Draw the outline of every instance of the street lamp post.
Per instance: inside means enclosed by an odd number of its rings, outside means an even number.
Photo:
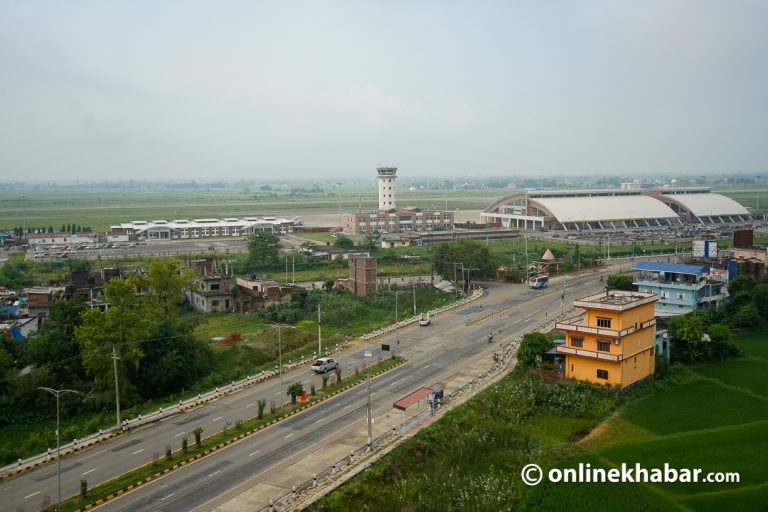
[[[58,492],[57,511],[60,511],[61,501],[61,470],[60,437],[60,407],[59,405],[61,396],[68,393],[81,394],[77,391],[68,389],[63,389],[59,390],[46,387],[38,387],[39,390],[43,390],[51,394],[56,397],[56,432],[57,454]]]
[[[399,321],[398,310],[398,298],[399,294],[409,292],[406,290],[398,290],[396,291],[388,292],[395,295],[395,320],[396,344],[396,348],[399,348],[399,330],[397,325]]]

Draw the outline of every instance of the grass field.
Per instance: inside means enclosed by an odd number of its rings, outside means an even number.
[[[736,342],[746,353],[745,357],[727,361],[690,367],[689,381],[629,404],[589,448],[589,452],[603,461],[601,467],[640,462],[646,467],[660,467],[666,462],[677,468],[700,468],[705,472],[740,472],[740,483],[664,483],[635,486],[621,501],[637,500],[636,489],[645,489],[645,496],[666,495],[679,508],[694,510],[762,510],[768,496],[768,400],[764,389],[768,388],[768,361],[754,357],[764,353],[768,342],[768,333],[757,332],[736,337]],[[623,437],[628,425],[636,430]]]
[[[95,230],[104,232],[113,224],[135,220],[211,218],[265,215],[279,215],[287,217],[337,213],[340,205],[343,212],[357,211],[360,196],[364,210],[375,210],[378,205],[376,184],[371,182],[370,186],[323,186],[321,192],[293,193],[286,187],[264,192],[252,185],[230,185],[212,187],[190,186],[183,184],[153,184],[129,186],[58,186],[34,184],[17,184],[0,188],[0,230],[20,226],[53,226],[56,230],[63,224],[72,223],[91,226]],[[494,199],[507,193],[501,189],[478,189],[474,190],[448,190],[448,202],[451,209],[481,209]],[[401,190],[398,194],[401,202],[410,206],[437,209],[444,207],[445,191],[441,189]]]
[[[584,437],[606,413],[551,410],[538,406],[526,420],[509,413],[526,403],[524,389],[515,389],[516,372],[447,414],[439,421],[419,433],[361,474],[313,505],[309,510],[480,510],[573,511],[614,510],[619,511],[764,510],[768,491],[768,399],[753,391],[768,387],[768,367],[753,354],[762,354],[768,339],[765,332],[737,337],[737,342],[747,353],[746,357],[715,364],[673,369],[667,377],[635,388],[618,401],[624,405]],[[533,461],[546,469],[575,467],[580,463],[590,463],[592,467],[608,469],[627,463],[651,469],[669,463],[672,468],[700,468],[705,472],[740,472],[739,483],[580,483],[544,483],[530,488],[520,482],[520,467]],[[530,390],[536,402],[546,393]]]
[[[321,184],[318,191],[302,193],[288,186],[276,186],[267,191],[252,183],[200,185],[193,183],[134,183],[90,185],[52,185],[25,183],[0,184],[0,230],[20,226],[53,226],[56,230],[63,224],[72,223],[89,226],[98,231],[106,231],[110,225],[135,220],[198,218],[266,215],[299,216],[320,213],[328,215],[338,212],[340,206],[343,212],[357,211],[360,200],[365,211],[377,209],[377,191],[373,179],[369,184],[361,182],[341,186]],[[493,201],[510,193],[508,189],[496,188],[447,190],[448,209],[453,210],[481,210]],[[446,192],[443,188],[409,190],[405,185],[398,189],[398,198],[401,204],[429,209],[445,208]],[[764,204],[768,204],[766,189],[723,188],[716,191],[732,198],[747,207],[754,207],[761,195]]]

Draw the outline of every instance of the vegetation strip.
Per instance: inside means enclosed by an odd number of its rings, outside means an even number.
[[[241,422],[239,429],[249,429],[226,440],[227,434],[232,430],[238,431],[238,425],[227,425],[223,431],[200,440],[200,445],[195,444],[188,449],[188,453],[180,460],[181,448],[172,453],[170,459],[158,458],[156,463],[151,462],[101,484],[88,491],[92,494],[96,494],[98,498],[91,497],[84,501],[75,496],[68,498],[62,505],[62,511],[77,511],[88,510],[156,479],[197,460],[256,433],[283,420],[344,392],[365,382],[367,373],[361,370],[356,374],[348,377],[339,384],[331,385],[322,395],[304,404],[289,405],[289,410],[277,418],[271,419],[254,417]],[[402,365],[407,361],[401,357],[387,359],[373,365],[368,370],[372,372],[370,377],[375,377]],[[218,435],[220,439],[226,439],[217,443],[215,439]],[[199,435],[192,431],[190,435]]]

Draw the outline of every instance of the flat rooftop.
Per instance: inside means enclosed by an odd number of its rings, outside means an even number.
[[[600,309],[620,311],[629,309],[658,301],[658,295],[654,293],[619,290],[608,290],[596,294],[590,295],[574,301],[574,307],[578,307],[588,309]]]

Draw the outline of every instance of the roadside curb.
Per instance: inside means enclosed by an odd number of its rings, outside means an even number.
[[[200,459],[207,456],[263,430],[290,417],[300,413],[333,397],[365,383],[365,379],[359,381],[336,390],[310,403],[304,405],[266,423],[240,434],[186,459],[180,461],[172,466],[154,474],[126,487],[75,510],[75,512],[80,512],[92,509],[127,493]],[[404,357],[400,362],[389,367],[371,374],[372,378],[404,365],[407,361]],[[213,437],[216,433],[208,437]]]

